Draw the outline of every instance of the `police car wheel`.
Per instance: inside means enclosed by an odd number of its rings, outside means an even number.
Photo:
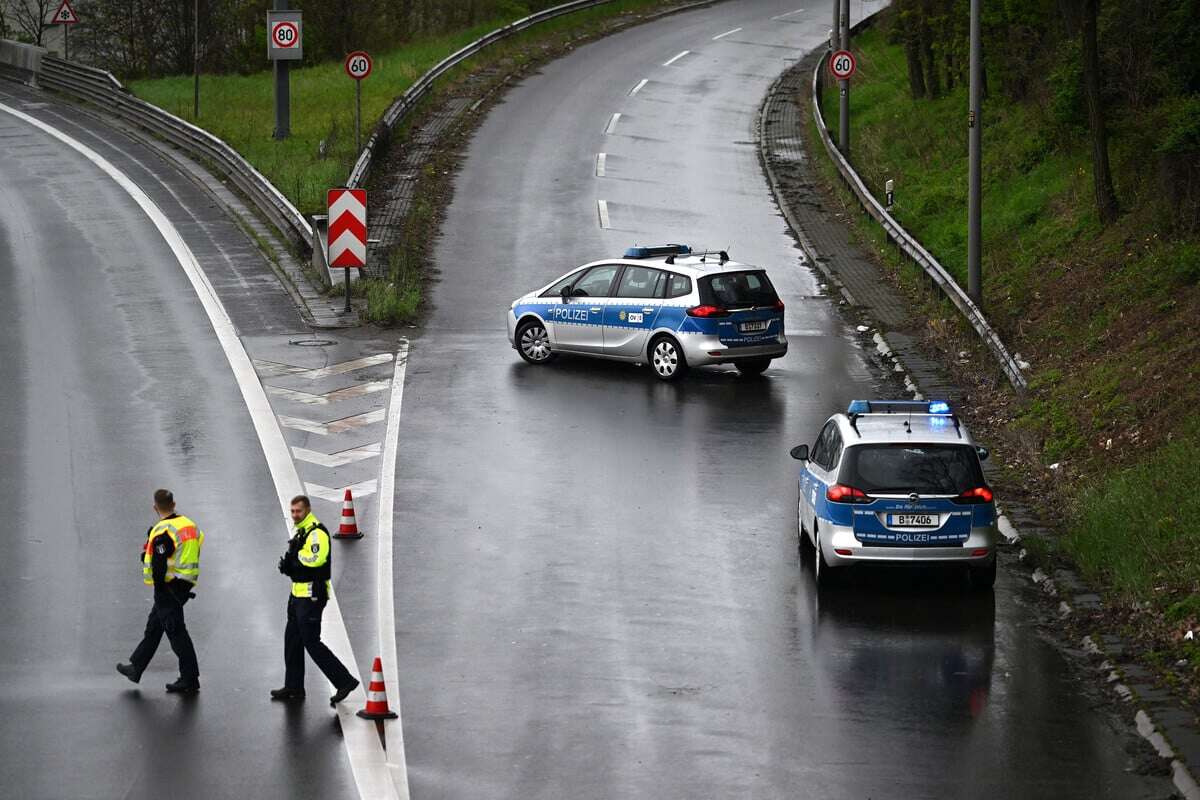
[[[812,557],[814,550],[811,540],[809,538],[804,526],[802,514],[800,510],[800,503],[798,499],[797,504],[797,528],[799,543],[799,550],[802,560],[806,560]]]
[[[540,364],[552,361],[556,354],[550,349],[548,334],[543,324],[536,321],[530,321],[523,324],[517,331],[516,335],[518,346],[518,351],[523,359],[532,364]]]
[[[977,591],[986,591],[991,589],[994,585],[997,575],[997,560],[992,558],[989,564],[981,567],[969,566],[969,576],[971,588]]]
[[[755,359],[748,359],[735,362],[735,365],[740,374],[747,376],[754,376],[762,374],[768,367],[771,362],[771,358],[757,358]]]
[[[650,364],[657,377],[666,381],[676,380],[684,374],[688,368],[686,360],[680,347],[674,339],[664,335],[654,340],[650,346]]]

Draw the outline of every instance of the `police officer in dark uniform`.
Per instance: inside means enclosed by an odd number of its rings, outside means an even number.
[[[333,706],[345,699],[360,684],[321,640],[321,618],[329,597],[331,570],[331,551],[329,533],[312,512],[309,497],[300,494],[291,501],[291,515],[296,528],[288,549],[279,562],[279,572],[291,578],[292,588],[287,609],[287,621],[284,638],[285,682],[282,688],[270,690],[271,698],[275,700],[300,700],[304,698],[305,650],[337,691],[330,699]]]

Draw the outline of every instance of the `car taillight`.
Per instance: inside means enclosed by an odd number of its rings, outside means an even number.
[[[785,311],[785,305],[782,300],[777,299],[777,301],[773,304],[772,308],[777,311]]]
[[[847,503],[868,503],[873,501],[861,490],[850,486],[839,484],[835,484],[828,488],[826,494],[827,500],[832,502]]]
[[[965,504],[977,504],[992,503],[994,495],[992,491],[986,486],[974,488],[964,492],[955,499],[955,502]]]
[[[729,316],[730,312],[722,307],[711,305],[699,305],[694,307],[688,308],[686,312],[689,316],[707,318]]]

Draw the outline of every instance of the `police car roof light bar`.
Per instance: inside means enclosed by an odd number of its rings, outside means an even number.
[[[665,256],[686,255],[691,254],[692,250],[690,246],[683,244],[666,244],[654,246],[636,246],[628,248],[624,254],[624,258],[631,259],[644,259]]]

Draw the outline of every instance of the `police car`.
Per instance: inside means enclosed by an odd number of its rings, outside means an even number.
[[[629,248],[622,257],[588,263],[513,302],[507,318],[508,340],[526,362],[543,365],[562,352],[651,365],[657,377],[669,381],[681,377],[690,367],[731,362],[742,374],[760,375],[772,361],[788,352],[784,328],[784,306],[764,270],[731,261],[726,252],[694,252],[686,244]]]
[[[965,563],[975,588],[990,588],[996,579],[996,516],[992,491],[984,480],[981,461],[987,457],[986,449],[977,446],[946,401],[873,401],[853,400],[845,414],[835,414],[825,424],[811,449],[806,444],[792,448],[791,457],[804,462],[798,478],[798,531],[802,552],[813,556],[818,585],[828,585],[845,567],[862,563]]]

